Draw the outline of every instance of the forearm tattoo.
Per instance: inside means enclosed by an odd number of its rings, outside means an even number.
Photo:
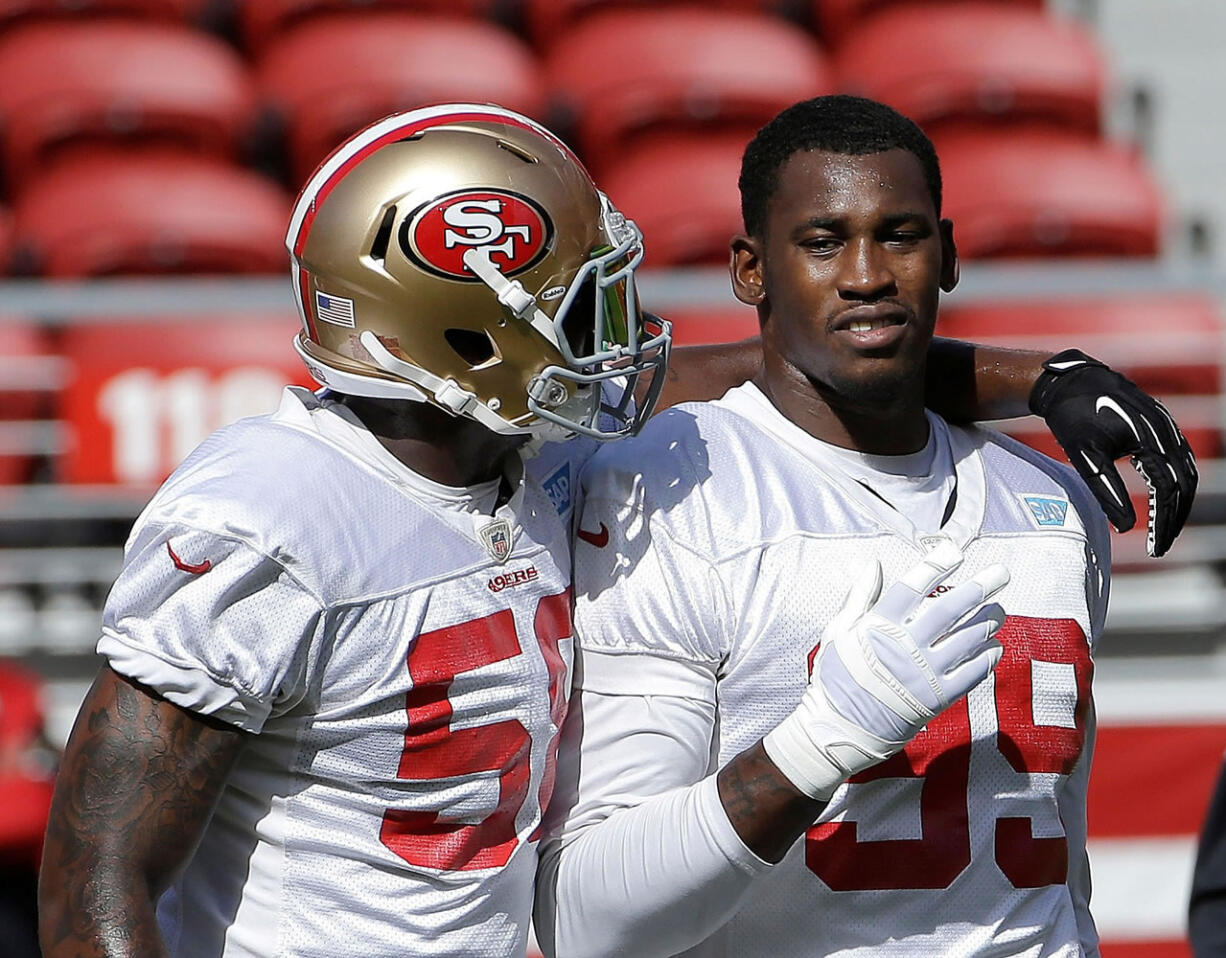
[[[243,733],[184,711],[104,669],[88,694],[69,741],[53,799],[40,879],[40,934],[44,958],[63,956],[158,956],[167,954],[155,921],[155,901],[191,855],[242,744]]]
[[[768,861],[778,861],[820,813],[824,804],[801,794],[770,760],[761,744],[757,743],[733,759],[718,773],[717,782],[719,796],[732,825],[746,845],[760,857]]]

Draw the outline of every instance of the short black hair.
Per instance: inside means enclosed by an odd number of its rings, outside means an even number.
[[[744,152],[739,180],[742,216],[747,234],[761,236],[765,226],[767,205],[777,186],[779,171],[797,151],[819,150],[856,157],[900,148],[912,153],[919,161],[938,216],[941,210],[942,186],[938,157],[931,141],[914,122],[886,105],[869,99],[847,95],[830,95],[799,102],[783,110],[758,131]]]

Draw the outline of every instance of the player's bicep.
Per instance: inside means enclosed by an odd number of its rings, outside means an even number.
[[[144,687],[103,667],[86,697],[66,747],[54,795],[44,856],[44,881],[49,874],[68,884],[87,873],[95,886],[113,873],[117,882],[129,877],[143,881],[154,896],[166,887],[192,853],[247,735],[238,729],[177,707]]]

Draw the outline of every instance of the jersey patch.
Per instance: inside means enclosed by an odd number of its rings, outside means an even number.
[[[572,504],[571,485],[570,462],[566,461],[545,480],[542,485],[551,502],[559,514],[564,516],[571,508]]]
[[[1066,521],[1068,506],[1068,500],[1056,497],[1026,494],[1019,494],[1019,498],[1026,508],[1035,524],[1040,527],[1063,527]]]

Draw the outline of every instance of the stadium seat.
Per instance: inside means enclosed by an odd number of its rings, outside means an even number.
[[[66,160],[35,181],[21,194],[14,209],[16,254],[32,272],[50,277],[79,277],[126,273],[281,273],[286,267],[284,236],[291,200],[279,186],[248,170],[171,151],[153,150],[140,152],[116,151]]]
[[[937,330],[940,335],[1009,347],[1056,351],[1074,344],[1129,376],[1143,388],[1154,394],[1219,394],[1225,385],[1222,366],[1226,358],[1226,331],[1220,309],[1212,298],[1198,295],[1175,296],[1150,294],[1113,298],[1091,298],[1057,301],[1042,300],[960,307],[956,305],[943,306]]]
[[[493,13],[500,0],[239,0],[237,14],[244,45],[254,53],[264,50],[275,37],[314,17],[338,13],[368,12],[372,10],[393,10],[456,15],[471,17],[485,17]]]
[[[202,17],[213,0],[0,0],[0,24],[6,27],[18,21],[25,20],[91,16],[128,16],[154,20],[191,21]]]
[[[75,438],[58,465],[58,479],[72,483],[156,486],[210,432],[242,417],[276,410],[284,383],[311,384],[308,375],[291,347],[291,339],[299,326],[290,308],[284,314],[219,317],[207,312],[203,303],[201,315],[125,322],[118,319],[68,327],[62,334],[62,351],[72,370],[57,412]]]
[[[194,152],[230,159],[236,157],[256,112],[254,88],[239,55],[220,40],[190,28],[155,22],[106,20],[29,24],[6,33],[0,41],[0,117],[3,123],[4,164],[10,185],[19,184],[67,147],[109,142],[174,144]]]
[[[935,140],[944,178],[944,215],[953,220],[959,252],[964,259],[1077,255],[1082,256],[1153,257],[1159,252],[1164,207],[1158,185],[1138,157],[1126,149],[1059,130],[1018,130],[1005,134],[965,132]]]
[[[374,13],[310,20],[272,43],[258,66],[263,96],[283,117],[295,183],[303,182],[318,163],[352,132],[385,114],[445,100],[491,102],[532,115],[540,115],[544,102],[538,67],[530,50],[516,36],[490,23],[411,14]]]
[[[875,14],[893,7],[906,5],[915,8],[928,8],[931,0],[812,0],[812,18],[825,42],[832,46],[837,46],[848,32],[855,27],[868,21]],[[1045,0],[995,0],[999,3],[1007,2],[1014,6],[1042,9]]]
[[[796,6],[791,0],[522,0],[522,16],[529,36],[539,49],[548,50],[575,24],[593,14],[621,7],[695,7],[707,10],[720,9],[738,11],[757,10],[764,13],[786,12]]]
[[[811,37],[794,25],[763,14],[688,8],[610,10],[586,18],[561,38],[546,59],[546,79],[557,108],[574,122],[577,145],[585,160],[600,174],[615,167],[623,149],[633,138],[641,142],[645,133],[679,132],[681,127],[735,133],[744,141],[781,109],[801,99],[833,91],[828,65]]]
[[[726,134],[717,136],[690,135],[655,141],[641,149],[632,149],[600,179],[603,187],[615,205],[639,226],[645,237],[646,263],[652,267],[728,264],[730,237],[742,229],[737,180],[745,140],[738,135]]]
[[[840,89],[885,102],[919,123],[932,136],[941,124],[960,122],[1043,121],[1096,135],[1100,128],[1100,105],[1106,85],[1105,67],[1093,37],[1076,23],[1021,6],[991,2],[972,3],[946,2],[915,6],[903,5],[886,9],[848,33],[831,59]]]

